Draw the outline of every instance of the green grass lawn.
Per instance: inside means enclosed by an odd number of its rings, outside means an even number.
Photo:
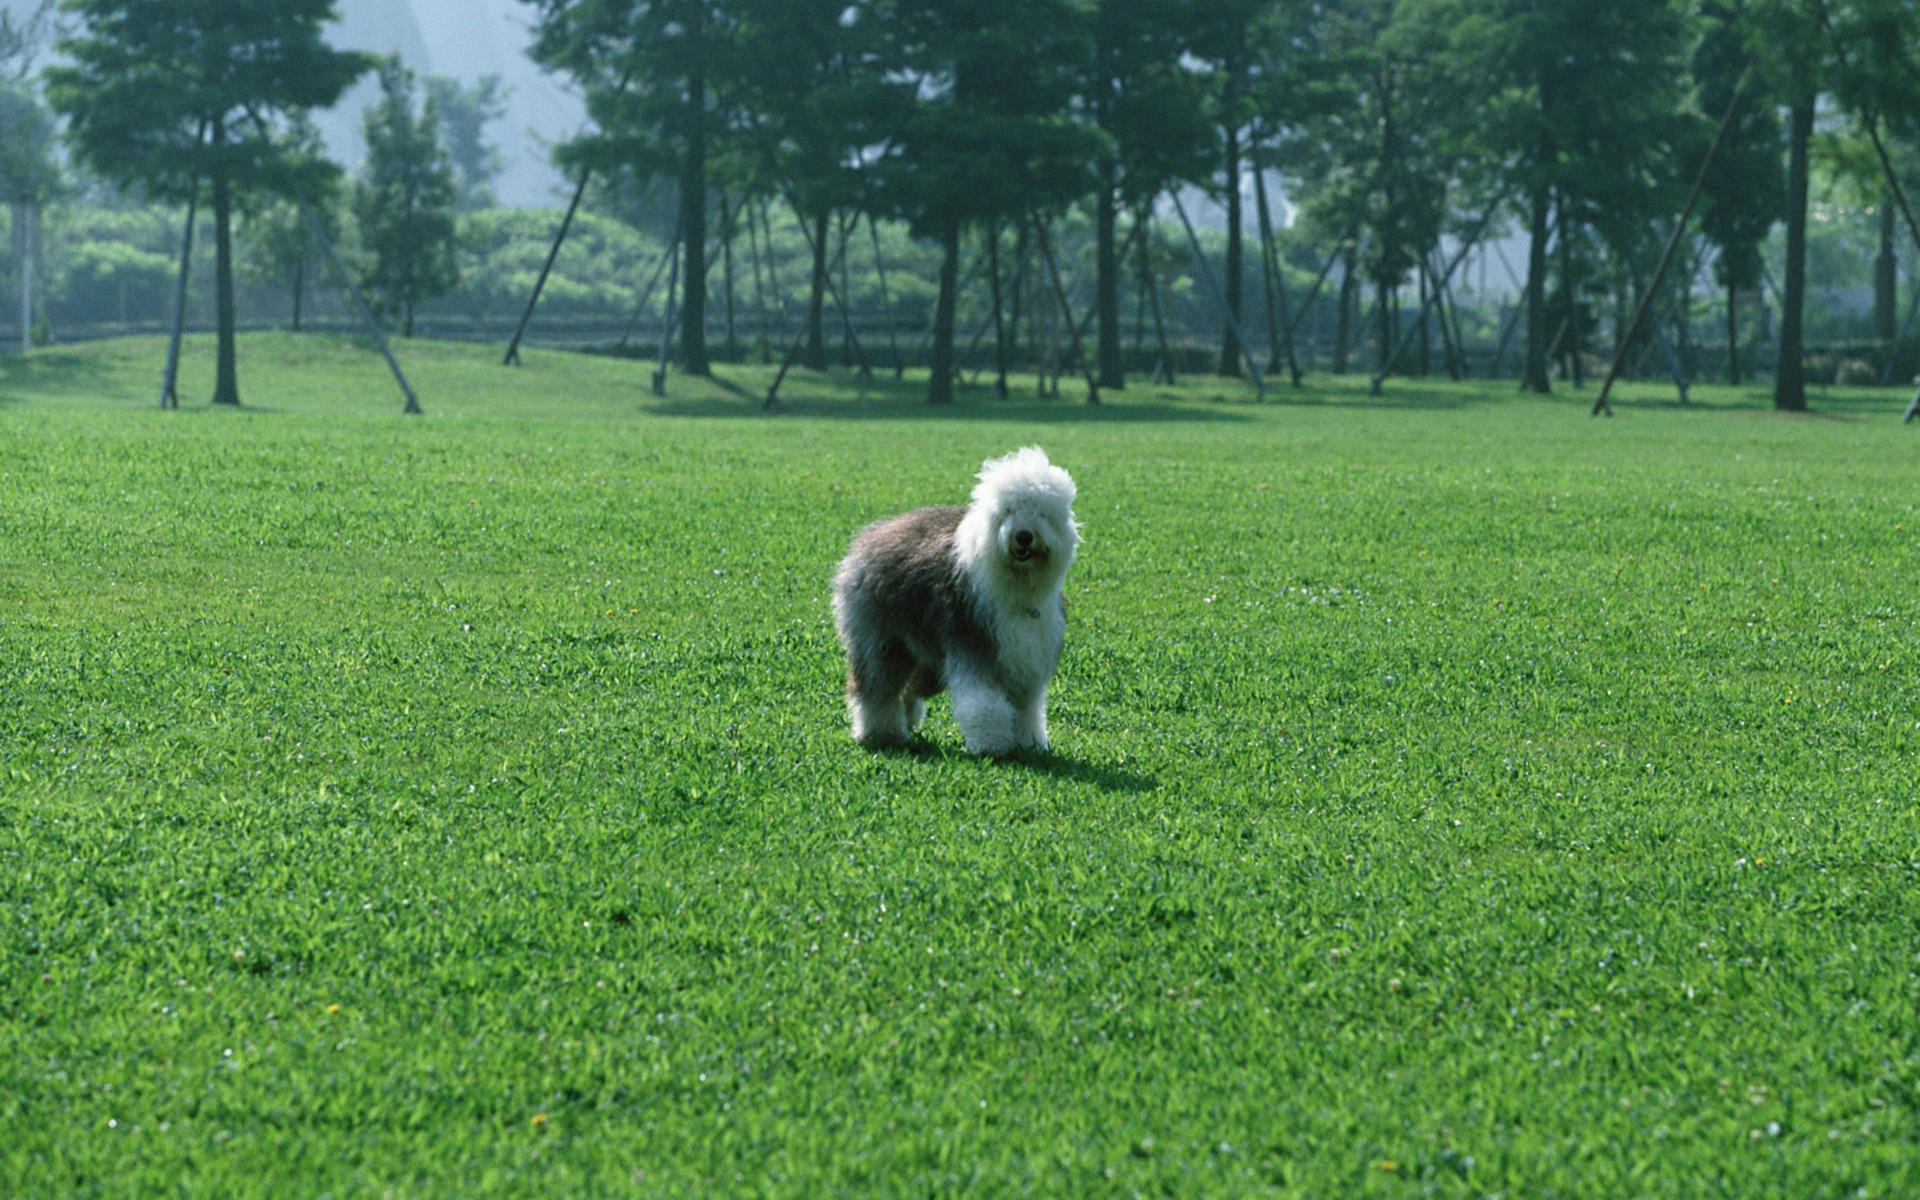
[[[490,348],[402,346],[427,415],[410,419],[376,355],[341,341],[262,335],[242,342],[243,411],[209,411],[206,343],[189,344],[184,412],[154,409],[162,347],[142,340],[0,358],[0,1192],[10,1195],[915,1195],[1909,1197],[1920,1191],[1920,447],[1896,392],[1817,395],[1817,418],[1774,418],[1759,393],[1629,387],[1611,422],[1585,416],[1591,393],[1522,400],[1507,386],[1315,381],[1262,403],[1225,381],[1038,403],[969,391],[952,411],[927,411],[912,384],[796,377],[783,413],[758,411],[769,371],[734,367],[652,398],[647,365],[539,352],[507,371]],[[1046,761],[970,760],[942,701],[915,753],[869,754],[848,740],[827,603],[832,566],[859,525],[912,505],[961,502],[982,459],[1036,441],[1075,475],[1084,534]]]

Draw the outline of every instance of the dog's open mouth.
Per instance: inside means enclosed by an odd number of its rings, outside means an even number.
[[[1038,561],[1045,561],[1048,557],[1046,549],[1042,546],[1036,544],[1027,546],[1016,546],[1012,551],[1011,557],[1015,563],[1022,564]]]

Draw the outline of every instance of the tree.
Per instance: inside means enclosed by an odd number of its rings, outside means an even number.
[[[1237,332],[1243,315],[1243,213],[1244,137],[1253,114],[1252,95],[1257,29],[1269,0],[1220,0],[1206,6],[1194,52],[1209,67],[1213,78],[1212,106],[1222,154],[1219,185],[1226,207],[1226,248],[1224,282],[1226,317],[1222,329],[1218,373],[1237,377],[1241,372],[1242,350]]]
[[[30,93],[18,85],[0,82],[0,202],[11,207],[13,247],[19,266],[19,313],[21,349],[32,345],[34,280],[37,244],[34,234],[41,208],[52,198],[60,179],[59,167],[53,153],[55,126],[51,116]]]
[[[290,196],[315,191],[338,171],[332,163],[277,142],[271,125],[288,114],[330,106],[373,61],[364,55],[333,50],[323,41],[323,27],[334,15],[332,0],[229,0],[216,6],[200,0],[67,0],[68,9],[85,20],[85,31],[59,43],[68,63],[46,71],[50,100],[69,120],[69,138],[80,158],[113,182],[171,200],[184,200],[197,175],[210,179],[216,242],[217,369],[213,402],[236,405],[240,402],[235,359],[232,218],[237,195],[261,191]]]
[[[1275,79],[1266,88],[1300,112],[1297,126],[1283,142],[1284,155],[1310,222],[1338,239],[1353,239],[1350,261],[1375,288],[1380,354],[1388,354],[1399,333],[1397,294],[1441,242],[1450,194],[1462,183],[1482,184],[1484,152],[1463,136],[1461,115],[1478,109],[1477,99],[1462,82],[1458,59],[1448,53],[1431,11],[1386,0],[1361,0],[1321,14],[1313,31],[1314,68]]]
[[[1752,84],[1742,22],[1743,2],[1708,5],[1703,11],[1707,24],[1692,62],[1698,105],[1703,117],[1718,120],[1731,110],[1732,115],[1719,150],[1703,177],[1701,230],[1718,251],[1715,267],[1716,280],[1726,289],[1727,339],[1729,381],[1740,383],[1738,343],[1738,298],[1759,289],[1762,282],[1761,245],[1785,209],[1784,144],[1778,114]]]
[[[439,140],[439,120],[431,95],[416,113],[414,76],[395,59],[388,59],[380,69],[381,100],[364,115],[367,158],[353,192],[353,209],[363,245],[373,259],[362,282],[380,297],[380,309],[400,318],[402,335],[412,337],[416,304],[447,292],[458,282],[455,206],[458,197],[453,168]]]
[[[1785,214],[1785,241],[1777,365],[1774,382],[1774,407],[1783,411],[1805,411],[1804,332],[1807,227],[1810,169],[1810,150],[1817,104],[1827,84],[1829,54],[1819,19],[1825,0],[1760,0],[1748,12],[1748,46],[1768,93],[1788,109]]]
[[[1884,150],[1879,131],[1885,126],[1910,135],[1920,124],[1920,69],[1910,48],[1920,33],[1920,15],[1907,0],[1753,0],[1741,10],[1749,51],[1765,95],[1788,109],[1785,221],[1786,240],[1774,406],[1783,411],[1805,411],[1804,326],[1806,292],[1808,207],[1814,127],[1822,96],[1833,96],[1841,109],[1858,117],[1867,134]]]
[[[900,113],[873,161],[878,203],[942,249],[930,361],[929,404],[953,400],[954,336],[962,232],[1009,219],[1043,219],[1087,191],[1098,138],[1070,117],[1072,15],[1063,0],[880,0],[874,11],[889,40],[886,67],[914,85],[914,102]]]
[[[487,127],[505,116],[510,92],[499,75],[489,73],[468,87],[447,76],[429,76],[426,81],[427,96],[439,121],[439,134],[458,181],[457,209],[462,212],[471,212],[495,206],[499,201],[492,185],[505,163],[499,147],[487,137]]]
[[[1434,0],[1432,12],[1453,29],[1453,48],[1467,74],[1488,90],[1476,125],[1489,160],[1507,163],[1506,176],[1522,195],[1530,240],[1525,301],[1527,332],[1523,386],[1531,392],[1550,391],[1547,368],[1552,339],[1546,290],[1548,243],[1557,222],[1563,249],[1572,251],[1577,229],[1594,228],[1617,244],[1627,229],[1645,229],[1649,219],[1679,211],[1671,152],[1692,126],[1678,98],[1688,21],[1676,0]],[[1578,283],[1562,269],[1562,311],[1573,312]],[[1562,262],[1576,265],[1570,252]]]
[[[1204,181],[1217,160],[1219,137],[1207,106],[1206,77],[1182,64],[1200,8],[1191,0],[1092,0],[1091,35],[1084,42],[1083,103],[1103,139],[1099,145],[1092,201],[1095,220],[1095,319],[1099,384],[1104,387],[1123,386],[1119,300],[1119,212],[1143,208],[1176,180]]]
[[[241,274],[256,282],[287,287],[291,303],[290,324],[295,333],[301,329],[306,288],[313,265],[324,259],[320,237],[338,243],[341,223],[337,178],[328,178],[316,192],[304,194],[305,204],[266,192],[255,195],[241,205]],[[288,121],[282,135],[304,154],[317,156],[322,153],[322,138],[317,126],[305,115],[296,115]]]
[[[538,23],[532,56],[543,65],[572,74],[600,131],[574,140],[564,148],[564,160],[583,168],[632,171],[640,180],[667,173],[676,178],[679,190],[679,236],[684,249],[685,293],[680,340],[682,368],[692,376],[712,373],[705,337],[707,261],[706,249],[709,160],[724,124],[708,82],[722,71],[732,49],[735,18],[731,5],[704,0],[522,0],[537,9]]]
[[[0,201],[17,206],[38,205],[50,198],[58,183],[60,172],[53,150],[56,131],[53,118],[31,93],[14,84],[0,83]]]
[[[44,0],[22,18],[0,10],[0,201],[11,208],[12,249],[19,266],[19,334],[22,351],[30,347],[33,339],[34,282],[41,241],[36,235],[42,209],[60,185],[60,166],[54,153],[55,122],[27,84],[36,58],[50,35],[56,0]]]
[[[1897,236],[1901,223],[1915,220],[1911,173],[1913,142],[1920,129],[1920,62],[1912,49],[1920,39],[1920,14],[1907,0],[1835,0],[1821,9],[1822,25],[1834,43],[1837,99],[1856,117],[1854,135],[1843,140],[1847,151],[1841,169],[1879,209],[1879,252],[1874,265],[1875,331],[1888,349],[1887,367],[1891,369],[1893,343],[1897,336]],[[1920,242],[1920,229],[1907,224],[1907,234]]]
[[[829,276],[829,227],[834,212],[865,205],[867,196],[860,155],[910,99],[905,84],[887,79],[879,63],[879,29],[871,14],[838,0],[736,0],[742,23],[726,82],[738,103],[737,155],[729,170],[743,190],[777,194],[787,201],[809,233],[812,266],[802,363],[817,370],[827,366],[822,315]]]

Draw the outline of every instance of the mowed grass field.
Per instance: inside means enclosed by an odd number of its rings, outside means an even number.
[[[1315,381],[1262,403],[1225,381],[1044,402],[968,392],[952,411],[928,412],[911,382],[795,378],[784,412],[758,411],[768,371],[736,368],[650,396],[647,365],[540,352],[508,371],[491,348],[404,345],[427,415],[408,419],[376,355],[341,341],[262,335],[242,342],[243,411],[208,411],[207,344],[189,343],[184,412],[155,411],[160,344],[123,342],[0,359],[0,1191],[10,1195],[1912,1197],[1920,1179],[1920,430],[1899,425],[1900,392],[1817,395],[1817,418],[1774,418],[1761,393],[1630,388],[1612,422],[1585,416],[1591,393],[1522,400],[1508,386]],[[966,758],[943,700],[915,753],[870,754],[848,741],[827,598],[833,564],[862,523],[913,505],[962,502],[982,459],[1032,442],[1074,472],[1084,533],[1046,760],[991,764]]]

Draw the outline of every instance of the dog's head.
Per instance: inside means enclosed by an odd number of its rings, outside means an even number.
[[[1004,457],[985,461],[972,494],[971,513],[983,522],[979,533],[991,544],[981,547],[1016,577],[1058,580],[1072,563],[1080,538],[1072,510],[1077,488],[1067,472],[1051,463],[1040,447],[1025,447]]]

